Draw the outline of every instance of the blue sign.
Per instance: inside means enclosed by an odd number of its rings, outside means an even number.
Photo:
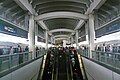
[[[2,27],[2,31],[4,31],[10,33],[16,34],[16,29],[9,26],[0,26]]]
[[[106,32],[109,32],[114,31],[120,29],[120,23],[117,23],[110,25],[106,27]]]
[[[109,34],[116,32],[120,30],[120,19],[117,20],[99,29],[95,31],[96,33],[96,38]]]
[[[0,32],[11,35],[25,38],[28,38],[28,31],[26,31],[15,26],[5,21],[1,20],[0,21]]]
[[[3,23],[0,21],[0,31],[4,33],[11,34],[16,34],[17,33],[17,29],[12,27],[11,25],[7,25]]]

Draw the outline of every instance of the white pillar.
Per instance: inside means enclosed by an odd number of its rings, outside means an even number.
[[[71,36],[71,46],[73,46],[73,36]]]
[[[55,45],[55,38],[53,38],[54,41],[53,41]]]
[[[70,42],[70,38],[68,38],[68,42],[70,45],[71,40]]]
[[[46,47],[45,49],[47,50],[48,48],[48,31],[46,29],[45,34],[45,35]]]
[[[53,44],[53,36],[51,36],[51,48]]]
[[[51,45],[53,42],[53,37],[51,35]]]
[[[25,27],[28,31],[29,23],[29,15],[27,13],[25,16]]]
[[[88,33],[89,46],[89,57],[92,58],[92,50],[94,50],[94,45],[95,47],[94,42],[95,36],[94,23],[94,15],[93,14],[89,14],[89,20]]]
[[[39,35],[38,32],[38,24],[35,23],[35,35],[39,36],[37,35]]]
[[[87,44],[89,40],[88,39],[88,25],[89,27],[88,22],[86,22],[85,25],[85,30],[86,38]]]
[[[32,59],[30,58],[34,59],[35,57],[35,26],[34,17],[35,16],[31,15],[29,21],[29,51],[31,52],[32,50],[32,55],[28,58]]]
[[[76,48],[79,49],[78,39],[79,35],[78,34],[78,30],[76,30]]]

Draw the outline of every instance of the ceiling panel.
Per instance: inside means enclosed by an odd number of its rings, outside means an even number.
[[[56,19],[52,19],[46,20],[44,21],[47,26],[49,29],[50,30],[57,29],[61,28],[60,29],[62,28],[69,29],[75,30],[74,29],[77,25],[79,20],[72,19],[64,18],[54,18]]]
[[[60,31],[62,32],[55,32],[53,33],[54,37],[56,35],[70,35],[72,33],[68,32],[64,32]]]
[[[29,28],[25,28],[29,26],[25,26],[25,19],[26,11],[25,11],[13,0],[0,0],[0,16],[1,16],[7,20],[8,20],[13,23],[18,25],[19,24],[20,24],[19,27],[23,27],[24,25],[25,30]]]
[[[98,21],[99,24],[99,27],[101,27],[101,26],[115,18],[117,18],[120,14],[120,0],[108,0],[104,3],[106,4],[103,4],[97,11],[98,19],[99,23]],[[98,27],[98,26],[97,25],[97,27]]]

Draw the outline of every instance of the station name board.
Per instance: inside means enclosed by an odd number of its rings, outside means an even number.
[[[16,30],[13,28],[6,26],[4,26],[4,29],[9,32],[14,33],[16,33]]]
[[[11,24],[5,21],[0,19],[0,32],[3,33],[10,35],[11,35],[24,38],[28,38],[28,31],[22,30],[24,29],[18,28],[18,27]]]
[[[98,29],[94,32],[96,32],[96,38],[109,34],[111,34],[115,32],[120,31],[120,19],[119,19],[117,20],[116,20],[112,22],[111,23],[104,26],[99,29]]]

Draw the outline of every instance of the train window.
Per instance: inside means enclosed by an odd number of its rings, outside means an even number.
[[[10,49],[6,48],[4,48],[3,51],[3,55],[8,54],[10,53]]]
[[[1,48],[0,50],[0,55],[2,55],[3,54],[3,50]]]
[[[18,48],[13,48],[13,53],[18,53]]]
[[[4,48],[0,49],[0,55],[10,54],[8,53],[10,53],[10,49],[8,48]]]

